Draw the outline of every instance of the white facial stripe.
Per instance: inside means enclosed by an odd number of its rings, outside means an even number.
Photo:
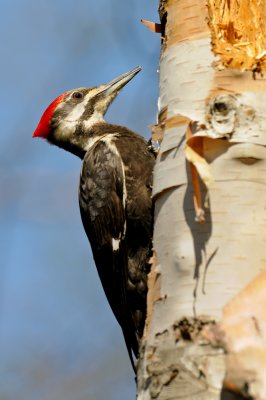
[[[88,102],[98,91],[98,89],[94,90],[91,90],[84,98],[80,103],[76,104],[70,113],[60,123],[57,129],[58,135],[61,137],[68,137],[69,135],[74,133],[76,129],[77,123],[81,118],[84,112],[85,112],[86,106]],[[97,123],[104,121],[103,117],[98,111],[94,111],[93,115],[88,118],[88,120],[84,120],[83,122],[85,129],[88,129]],[[58,108],[62,107],[64,104],[59,104]],[[71,92],[70,96],[73,94]]]
[[[93,111],[95,112],[90,116],[88,120],[84,120],[83,123],[83,124],[86,130],[90,128],[94,125],[100,122],[103,122],[104,120],[102,114],[97,111]]]
[[[86,96],[85,96],[83,101],[82,102],[77,104],[70,113],[66,116],[65,120],[69,122],[75,122],[79,120],[83,114],[84,113],[87,102],[85,99],[86,99]]]
[[[62,138],[66,138],[74,132],[76,128],[76,123],[75,121],[69,122],[71,121],[62,120],[56,130],[57,135]]]
[[[87,102],[88,104],[89,99],[93,97],[95,93],[95,91],[90,91],[89,93],[85,95],[84,99],[74,107],[72,111],[69,113],[65,119],[66,121],[71,122],[75,122],[79,120],[83,114],[86,108]]]

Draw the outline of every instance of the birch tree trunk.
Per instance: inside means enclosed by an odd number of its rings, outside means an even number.
[[[155,219],[153,264],[149,279],[148,314],[141,355],[138,367],[138,400],[209,399],[266,399],[266,275],[264,271],[266,259],[266,197],[265,193],[266,173],[266,81],[263,75],[266,65],[266,9],[265,0],[168,0],[167,0],[161,0],[159,8],[162,34],[160,73],[159,121],[155,131],[163,136],[154,176]]]

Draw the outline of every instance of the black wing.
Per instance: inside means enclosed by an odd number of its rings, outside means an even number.
[[[131,350],[137,357],[138,353],[138,341],[133,318],[128,303],[127,293],[128,277],[128,260],[127,247],[125,238],[126,228],[126,223],[125,198],[126,192],[123,165],[118,153],[104,142],[99,140],[85,156],[81,173],[79,197],[80,208],[83,225],[91,245],[92,250],[97,269],[106,295],[113,312],[122,329],[131,360],[133,365],[132,355]]]

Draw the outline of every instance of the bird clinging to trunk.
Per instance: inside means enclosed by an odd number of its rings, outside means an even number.
[[[142,137],[125,127],[106,123],[104,117],[109,106],[122,88],[126,84],[142,69],[138,67],[99,87],[75,89],[65,92],[54,100],[45,111],[32,137],[40,137],[74,154],[83,160],[80,179],[79,194],[79,202],[82,221],[85,231],[90,242],[95,262],[102,285],[112,310],[122,329],[131,361],[134,369],[133,354],[138,357],[140,339],[143,333],[146,313],[147,276],[149,270],[149,259],[151,255],[153,223],[153,208],[151,196],[152,175],[155,159],[154,153],[148,144]]]

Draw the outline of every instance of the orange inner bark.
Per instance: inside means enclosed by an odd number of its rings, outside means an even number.
[[[251,70],[259,73],[266,69],[266,5],[265,0],[208,0],[209,20],[209,25],[211,30],[212,40],[212,45],[214,53],[219,56],[222,64],[230,69],[245,70]]]

